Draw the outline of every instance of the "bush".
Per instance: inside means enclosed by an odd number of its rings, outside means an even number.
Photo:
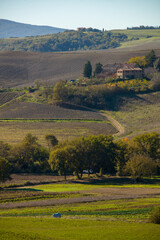
[[[160,207],[155,208],[151,213],[150,220],[151,223],[160,224]]]

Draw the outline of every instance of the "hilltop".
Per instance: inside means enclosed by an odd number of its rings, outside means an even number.
[[[69,30],[55,34],[40,36],[20,38],[0,39],[0,51],[21,51],[44,52],[56,52],[77,51],[100,50],[129,47],[133,49],[133,47],[138,47],[139,50],[146,49],[155,49],[160,48],[160,29],[154,29],[132,30],[117,30],[107,31],[90,28],[79,28],[76,30]]]
[[[60,32],[64,32],[66,29],[59,28],[47,26],[40,26],[28,24],[21,23],[4,19],[0,19],[0,38],[10,38],[14,37],[19,38],[29,36],[37,36],[41,35],[54,34]]]

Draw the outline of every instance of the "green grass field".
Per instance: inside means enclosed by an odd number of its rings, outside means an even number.
[[[134,240],[134,239],[139,240],[144,239],[157,240],[159,239],[160,231],[159,225],[153,224],[148,221],[153,208],[160,205],[160,198],[158,194],[159,190],[153,194],[150,193],[150,189],[155,192],[154,188],[160,188],[159,182],[159,178],[153,179],[145,179],[143,184],[127,184],[128,180],[112,178],[103,182],[91,183],[84,182],[71,184],[67,183],[45,184],[22,188],[21,187],[2,190],[0,192],[0,199],[2,199],[0,207],[0,239],[3,240],[36,240],[40,239],[65,240],[69,239],[78,240],[87,239],[104,240],[102,239],[121,240],[125,239]],[[124,198],[119,199],[118,195],[123,193],[131,194],[130,189],[133,193],[139,189],[139,193],[149,191],[146,197],[136,197],[138,193],[136,193],[135,198]],[[109,200],[100,200],[96,201],[92,198],[95,196],[103,196],[107,194],[106,196],[113,196],[117,195],[117,199]],[[84,201],[86,202],[74,202],[74,198],[79,198],[80,201],[84,193],[92,200]],[[52,197],[57,198],[57,203],[43,205],[44,199],[49,201]],[[60,211],[62,215],[61,219],[53,219],[52,214]],[[64,203],[59,204],[59,198],[68,200]],[[16,197],[20,204],[17,208],[17,204],[15,197]],[[33,206],[29,205],[31,202],[35,204]],[[110,192],[104,192],[106,188]],[[115,192],[113,187],[117,187]],[[9,209],[6,204],[10,204]],[[21,205],[21,203],[25,203],[25,205]],[[32,180],[35,180],[32,175]]]
[[[132,240],[139,240],[143,239],[158,240],[159,238],[160,230],[159,226],[151,224],[145,223],[140,224],[138,223],[104,221],[80,220],[62,219],[40,218],[26,218],[6,218],[0,219],[1,230],[0,231],[0,239],[3,240],[23,240],[21,239],[28,240],[55,240],[77,240],[81,239],[96,240],[108,239],[113,240],[125,240],[123,239]]]

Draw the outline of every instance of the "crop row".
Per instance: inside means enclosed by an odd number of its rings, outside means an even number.
[[[23,94],[22,92],[2,92],[4,93],[0,93],[0,106],[1,106],[13,100],[14,99],[15,99]]]

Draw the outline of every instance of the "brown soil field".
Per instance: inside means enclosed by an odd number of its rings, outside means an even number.
[[[62,107],[52,104],[42,104],[27,102],[14,102],[16,103],[9,104],[4,107],[0,109],[0,119],[85,119],[92,120],[106,120],[106,118],[99,113],[93,110],[90,110],[86,108],[77,109],[71,108],[66,108]]]
[[[100,122],[79,122],[81,121],[76,122],[72,121],[68,122],[6,122],[0,121],[0,140],[12,144],[20,143],[27,133],[30,133],[37,137],[39,141],[42,145],[46,146],[45,135],[48,134],[52,134],[56,136],[59,141],[70,140],[81,136],[96,135],[102,134],[111,135],[116,133],[117,131],[110,123]]]
[[[142,50],[134,48],[127,48],[125,49],[116,49],[101,51],[68,52],[62,53],[44,53],[22,52],[0,52],[0,87],[6,88],[9,87],[20,87],[24,86],[33,85],[34,80],[40,80],[43,82],[48,81],[52,82],[52,83],[62,79],[67,80],[76,78],[82,76],[84,64],[89,60],[93,66],[98,62],[101,62],[104,66],[105,70],[105,65],[110,64],[119,63],[123,63],[127,61],[132,57],[137,56],[141,56],[145,55],[150,50]],[[160,56],[160,50],[156,50],[156,54]]]

